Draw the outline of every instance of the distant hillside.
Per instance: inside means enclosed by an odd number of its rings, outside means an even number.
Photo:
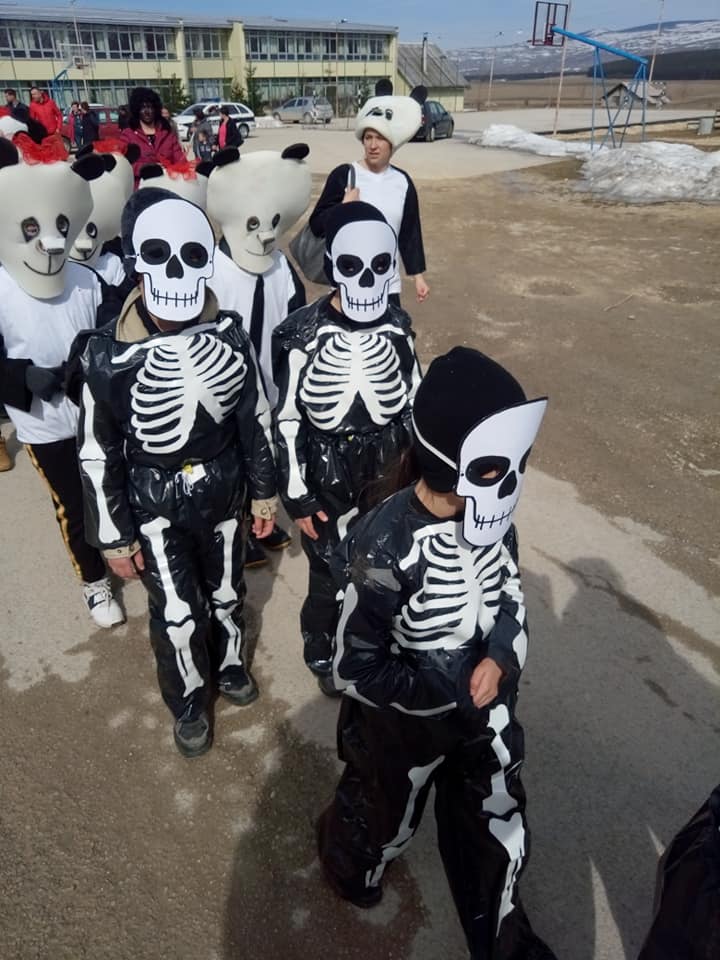
[[[720,80],[720,49],[704,51],[679,52],[657,55],[653,76],[656,81],[699,80]],[[621,60],[611,60],[605,63],[606,74],[610,77],[628,77],[632,71],[628,69],[628,62]],[[592,67],[587,73],[592,76]]]
[[[506,46],[465,48],[448,51],[449,56],[458,62],[460,69],[469,79],[488,77],[494,50],[494,74],[499,78],[529,77],[554,75],[559,72],[562,54],[561,48],[533,47],[526,42]],[[699,51],[710,57],[715,56],[720,63],[720,19],[708,21],[673,21],[663,24],[658,47],[658,55],[695,53]],[[586,31],[587,35],[606,44],[642,56],[652,56],[658,24],[647,24],[623,30],[597,29]],[[568,72],[585,73],[593,62],[593,52],[589,46],[568,40],[566,66]],[[612,56],[608,54],[606,59],[613,60]]]

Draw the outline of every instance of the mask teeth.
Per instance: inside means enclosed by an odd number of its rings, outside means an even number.
[[[474,522],[476,528],[484,529],[486,527],[491,528],[496,524],[500,523],[507,519],[513,514],[516,504],[506,513],[502,513],[498,518],[493,515],[490,519],[474,516]]]
[[[196,305],[198,298],[198,293],[192,294],[185,294],[181,296],[176,294],[162,293],[154,288],[151,289],[153,301],[158,304],[162,302],[166,306],[172,302],[175,306],[192,306]]]

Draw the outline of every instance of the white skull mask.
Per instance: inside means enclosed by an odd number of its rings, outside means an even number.
[[[502,539],[512,523],[512,517],[520,497],[528,457],[545,412],[547,399],[541,398],[502,410],[486,418],[470,430],[461,444],[459,466],[459,479],[456,489],[458,495],[466,498],[463,534],[468,543],[479,546],[489,546]]]
[[[366,220],[348,223],[339,230],[333,239],[330,250],[330,257],[332,261],[333,280],[339,289],[343,315],[357,322],[370,324],[382,317],[387,310],[389,286],[394,271],[397,249],[396,235],[391,227],[383,221]]]
[[[214,236],[210,223],[204,213],[192,203],[179,198],[158,201],[139,214],[132,232],[132,244],[135,255],[135,271],[143,276],[144,303],[151,314],[163,320],[181,323],[196,318],[202,311],[205,299],[205,283],[213,273]]]

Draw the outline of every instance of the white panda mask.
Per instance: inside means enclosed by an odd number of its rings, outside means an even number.
[[[309,204],[312,184],[310,168],[305,159],[310,151],[306,144],[295,144],[282,151],[258,151],[241,156],[236,147],[227,148],[218,154],[208,183],[207,206],[208,215],[219,226],[234,262],[245,271],[259,275],[269,270],[273,263],[272,255],[280,238],[302,216]]]
[[[207,162],[196,164],[192,160],[175,165],[147,164],[141,168],[138,190],[153,187],[166,190],[192,203],[205,211],[207,206],[208,174],[213,165]]]
[[[376,86],[376,95],[368,100],[360,109],[357,116],[355,134],[357,139],[362,141],[365,131],[371,129],[376,131],[391,144],[393,154],[416,134],[422,123],[422,111],[421,106],[427,96],[427,90],[423,87],[416,87],[409,96],[392,96],[392,84],[388,81],[380,81]]]
[[[197,206],[164,190],[157,190],[148,205],[137,214],[129,237],[123,237],[124,250],[132,249],[131,264],[134,271],[142,276],[144,302],[149,313],[159,319],[175,323],[185,323],[199,316],[204,306],[206,282],[213,274],[214,236],[210,222],[204,212]],[[146,191],[137,191],[136,198]]]
[[[92,209],[92,197],[87,180],[99,176],[103,161],[89,157],[71,166],[63,160],[54,158],[55,145],[36,144],[20,135],[23,163],[14,144],[5,139],[0,140],[0,191],[3,198],[0,226],[0,262],[20,287],[32,297],[46,301],[59,296],[65,288],[65,266],[71,247]]]
[[[119,236],[122,211],[133,190],[133,173],[131,164],[120,154],[106,154],[100,155],[104,168],[102,175],[89,182],[93,205],[90,216],[83,226],[71,249],[70,255],[71,259],[93,266],[100,257],[104,244]]]

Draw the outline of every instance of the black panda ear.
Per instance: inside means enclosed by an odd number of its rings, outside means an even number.
[[[393,85],[391,80],[387,78],[382,79],[377,81],[375,88],[375,96],[388,96],[393,94]]]
[[[162,165],[155,163],[149,163],[144,165],[140,168],[139,175],[139,179],[144,181],[162,177],[164,172]]]
[[[115,157],[111,154],[101,154],[104,164],[106,172],[114,170],[117,165],[117,161]]]
[[[91,153],[72,163],[71,169],[85,180],[90,181],[97,179],[105,173],[105,164],[101,155]]]
[[[213,161],[204,160],[196,164],[195,170],[196,174],[197,174],[208,178],[214,167]]]
[[[127,160],[130,164],[134,164],[140,157],[140,148],[138,144],[129,144],[126,149],[125,156]]]
[[[415,100],[421,105],[426,101],[428,94],[427,88],[422,85],[418,85],[410,92],[410,97]]]
[[[282,159],[302,160],[309,155],[310,149],[308,145],[304,143],[298,143],[288,146],[283,150],[281,155]]]
[[[237,161],[240,159],[240,153],[237,147],[226,147],[215,154],[213,161],[214,166],[221,167]]]
[[[0,140],[0,168],[19,164],[19,154],[17,149],[9,139],[2,137]]]
[[[77,151],[75,156],[77,161],[90,154],[93,153],[93,144],[89,143]]]

